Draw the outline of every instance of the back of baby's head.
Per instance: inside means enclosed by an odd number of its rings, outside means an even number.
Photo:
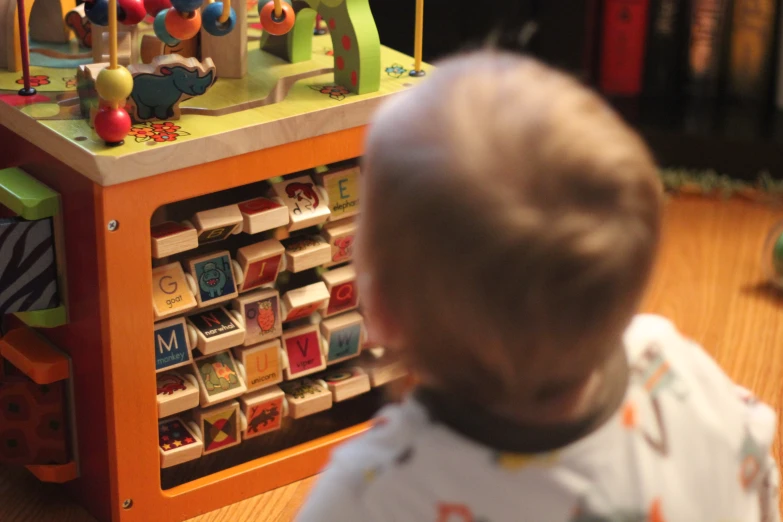
[[[655,165],[642,140],[595,95],[570,78],[531,59],[484,50],[444,62],[419,86],[398,96],[379,111],[368,138],[359,249],[360,267],[368,273],[386,311],[403,333],[402,350],[419,373],[443,389],[479,400],[508,405],[540,396],[585,376],[609,348],[618,346],[622,332],[636,310],[651,269],[659,237],[661,193]]]

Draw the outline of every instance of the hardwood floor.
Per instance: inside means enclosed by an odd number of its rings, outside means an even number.
[[[680,197],[670,202],[667,209],[664,245],[654,278],[643,306],[644,311],[659,313],[673,319],[684,333],[702,343],[736,381],[752,389],[780,415],[783,410],[783,298],[764,283],[759,257],[767,234],[775,222],[783,219],[783,207],[772,207],[736,199],[727,201]],[[57,486],[41,485],[24,470],[0,469],[0,520],[7,522],[95,522],[84,510],[70,502]],[[292,519],[315,480],[311,478],[193,519],[188,522],[288,522]],[[780,461],[781,447],[777,440],[774,454]]]

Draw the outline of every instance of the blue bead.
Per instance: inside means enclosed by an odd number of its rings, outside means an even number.
[[[108,26],[108,0],[94,0],[92,1],[85,2],[85,12],[86,16],[90,21],[93,24],[101,26]]]
[[[203,0],[171,0],[171,4],[173,8],[180,12],[190,12],[198,10],[203,4]]]
[[[222,14],[223,8],[223,3],[217,1],[208,5],[202,12],[202,28],[210,34],[214,36],[224,36],[231,32],[235,26],[236,22],[236,14],[233,8],[230,8],[230,15],[224,24],[218,20]]]
[[[179,40],[171,36],[166,29],[165,18],[168,9],[164,9],[157,14],[153,23],[153,28],[156,36],[165,44],[169,46],[174,46],[179,44]]]

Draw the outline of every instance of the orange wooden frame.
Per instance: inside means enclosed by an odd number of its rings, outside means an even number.
[[[26,152],[22,167],[63,194],[69,260],[81,257],[68,266],[69,289],[73,281],[74,290],[70,305],[73,312],[73,323],[46,333],[59,346],[72,355],[75,373],[77,420],[82,476],[71,485],[75,497],[99,519],[115,522],[146,522],[184,520],[318,473],[334,445],[369,428],[368,422],[165,491],[161,489],[159,460],[155,371],[151,371],[150,349],[143,349],[153,338],[150,220],[154,211],[162,205],[360,156],[365,127],[358,127],[214,162],[105,188],[90,182],[92,194],[87,194],[83,177],[39,150],[35,160]],[[93,203],[95,235],[68,217],[68,212],[84,211],[84,205]],[[12,146],[33,149],[30,144],[7,132]],[[79,262],[88,267],[96,263],[96,274],[81,275]],[[120,225],[112,232],[107,225],[113,219]],[[99,345],[101,354],[91,353]]]

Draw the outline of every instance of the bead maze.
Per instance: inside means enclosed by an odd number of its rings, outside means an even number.
[[[380,45],[367,0],[250,1],[148,0],[91,0],[77,7],[66,0],[0,0],[0,253],[13,252],[13,262],[0,269],[0,305],[5,316],[0,344],[0,380],[11,383],[35,414],[13,428],[27,434],[25,452],[0,451],[0,462],[24,465],[41,480],[60,483],[101,522],[167,522],[189,518],[317,473],[335,445],[369,428],[368,420],[386,401],[383,387],[404,377],[404,368],[367,341],[352,255],[359,201],[360,159],[365,128],[378,103],[415,85],[427,64]],[[36,438],[36,424],[54,419],[59,429],[46,440]],[[22,239],[31,249],[14,247]]]

